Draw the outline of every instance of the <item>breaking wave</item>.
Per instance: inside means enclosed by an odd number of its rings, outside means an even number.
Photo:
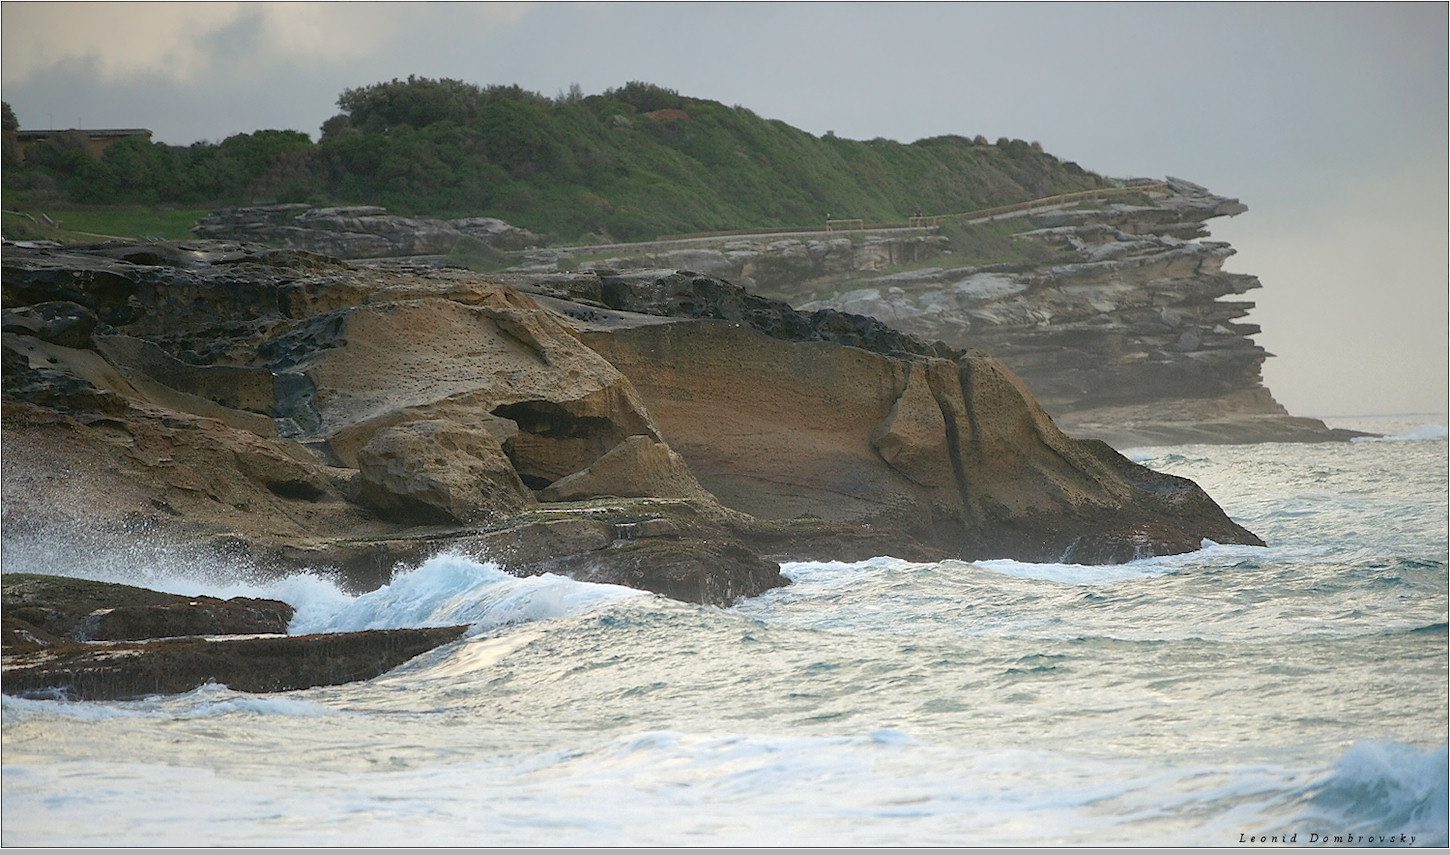
[[[1317,835],[1319,842],[1332,842],[1336,835],[1358,845],[1398,843],[1401,835],[1414,836],[1416,845],[1438,847],[1447,846],[1447,806],[1450,802],[1450,774],[1447,770],[1447,745],[1427,751],[1402,743],[1373,741],[1355,744],[1342,755],[1331,774],[1308,792],[1309,806],[1302,822],[1309,835]]]
[[[578,581],[548,573],[522,578],[510,575],[493,562],[480,562],[460,554],[444,553],[427,560],[417,568],[397,575],[387,586],[359,595],[349,595],[327,580],[314,576],[294,576],[277,583],[271,594],[297,608],[288,632],[298,634],[469,624],[474,635],[502,627],[581,613],[603,603],[650,594],[630,588]]]
[[[1445,426],[1437,424],[1425,424],[1405,433],[1385,436],[1357,437],[1352,438],[1350,442],[1387,442],[1444,440],[1450,437],[1450,433]]]

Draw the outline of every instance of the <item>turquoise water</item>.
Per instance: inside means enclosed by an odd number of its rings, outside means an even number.
[[[258,583],[222,582],[230,568],[181,568],[159,555],[68,556],[62,546],[6,553],[5,571],[42,570],[125,580],[183,592],[274,595],[299,607],[291,632],[470,622],[470,636],[370,682],[274,695],[249,695],[213,685],[185,695],[116,704],[3,699],[3,844],[18,845],[1234,845],[1260,835],[1295,836],[1296,843],[1447,845],[1447,520],[1445,431],[1406,425],[1397,441],[1311,445],[1189,446],[1130,450],[1144,465],[1196,479],[1233,517],[1266,539],[1268,548],[1210,545],[1196,553],[1102,568],[1003,561],[910,563],[894,559],[785,565],[793,585],[724,609],[684,604],[633,591],[552,577],[510,578],[479,556],[439,555],[379,591],[352,598],[313,576]]]

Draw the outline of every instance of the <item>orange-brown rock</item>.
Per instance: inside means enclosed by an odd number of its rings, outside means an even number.
[[[636,435],[626,439],[584,469],[560,479],[539,492],[540,498],[546,501],[573,501],[604,496],[682,498],[710,501],[711,497],[694,478],[683,458],[664,443],[645,435]]]
[[[4,488],[7,542],[65,528],[206,544],[260,568],[335,567],[357,588],[386,582],[394,563],[455,542],[512,553],[514,573],[545,567],[715,602],[785,583],[762,554],[830,558],[876,548],[914,557],[955,555],[1108,561],[1197,548],[1202,539],[1256,543],[1191,483],[1149,472],[1100,447],[1063,436],[1016,377],[992,358],[919,341],[867,318],[826,311],[805,315],[716,279],[678,271],[634,275],[488,279],[464,271],[352,266],[326,257],[230,244],[183,242],[57,250],[8,250],[4,260]],[[567,516],[550,515],[559,502],[585,503],[602,527],[588,537],[562,536]],[[650,518],[629,503],[667,500]]]

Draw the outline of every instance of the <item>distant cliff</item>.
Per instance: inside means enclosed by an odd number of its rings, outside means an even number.
[[[1252,339],[1260,327],[1242,320],[1254,304],[1237,297],[1262,286],[1256,277],[1221,269],[1234,250],[1226,243],[1207,240],[1206,220],[1243,213],[1245,205],[1172,177],[1164,182],[1140,182],[1141,192],[1044,204],[993,215],[919,219],[926,228],[706,237],[644,245],[535,251],[519,269],[619,270],[677,266],[717,276],[787,300],[804,312],[827,308],[872,317],[906,333],[997,356],[1022,378],[1059,425],[1073,435],[1105,439],[1121,446],[1189,442],[1321,441],[1349,438],[1354,433],[1331,430],[1317,420],[1290,416],[1263,384],[1260,369],[1269,354]]]

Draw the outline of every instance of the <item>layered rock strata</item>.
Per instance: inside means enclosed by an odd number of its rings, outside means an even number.
[[[827,307],[871,315],[912,334],[991,352],[1018,373],[1062,426],[1078,435],[1105,438],[1120,446],[1188,442],[1322,441],[1346,439],[1359,434],[1331,430],[1318,420],[1290,416],[1262,383],[1261,368],[1269,354],[1251,338],[1261,329],[1242,320],[1255,304],[1237,297],[1262,286],[1256,277],[1222,269],[1235,250],[1226,243],[1207,240],[1206,220],[1243,213],[1246,206],[1186,181],[1172,178],[1138,203],[1030,213],[1031,228],[1012,236],[1051,262],[927,267],[844,283],[836,297],[801,304],[804,310]]]
[[[199,238],[255,242],[278,247],[320,253],[340,258],[368,258],[448,254],[461,240],[470,239],[498,249],[520,249],[543,242],[540,236],[495,218],[479,217],[450,220],[402,217],[377,206],[358,206],[318,208],[298,203],[218,210],[202,219],[192,230]]]
[[[1204,536],[1220,542],[1256,542],[1232,522],[1207,522],[1222,512],[1196,486],[1131,464],[1102,442],[1077,442],[1061,432],[1012,371],[990,356],[923,342],[871,319],[830,311],[806,314],[715,279],[681,271],[642,271],[626,275],[512,281],[537,292],[613,310],[573,311],[585,341],[631,379],[670,443],[688,463],[701,484],[729,507],[768,519],[818,518],[901,531],[963,557],[1011,556],[1022,559],[1107,563],[1195,548]],[[1175,520],[1186,517],[1212,528],[1183,529]]]
[[[557,572],[592,581],[618,582],[697,602],[726,603],[785,583],[774,560],[784,557],[1009,557],[1101,563],[1198,548],[1202,541],[1259,543],[1190,482],[1138,468],[1100,443],[1074,441],[1061,433],[1012,372],[992,358],[923,342],[866,318],[827,311],[804,314],[710,277],[672,271],[629,277],[564,275],[492,281],[464,271],[360,268],[318,255],[215,242],[104,245],[80,250],[15,249],[4,256],[4,532],[7,551],[58,535],[164,540],[271,571],[333,567],[357,590],[385,583],[396,565],[447,547],[470,551],[518,573]]]
[[[895,329],[955,347],[990,352],[1020,376],[1055,420],[1075,435],[1105,439],[1119,446],[1202,442],[1319,441],[1348,439],[1357,433],[1332,430],[1318,420],[1291,416],[1262,384],[1261,367],[1270,355],[1252,339],[1261,329],[1243,319],[1255,305],[1241,296],[1262,286],[1256,277],[1222,269],[1235,250],[1225,242],[1208,241],[1207,220],[1244,213],[1246,206],[1185,180],[1170,178],[1163,182],[1142,182],[1143,194],[1128,201],[1050,205],[975,220],[968,216],[941,228],[701,238],[644,245],[535,250],[526,254],[519,270],[572,269],[604,273],[665,267],[691,269],[787,300],[805,312],[826,308],[873,317]],[[975,254],[989,260],[957,264],[948,229]]]

